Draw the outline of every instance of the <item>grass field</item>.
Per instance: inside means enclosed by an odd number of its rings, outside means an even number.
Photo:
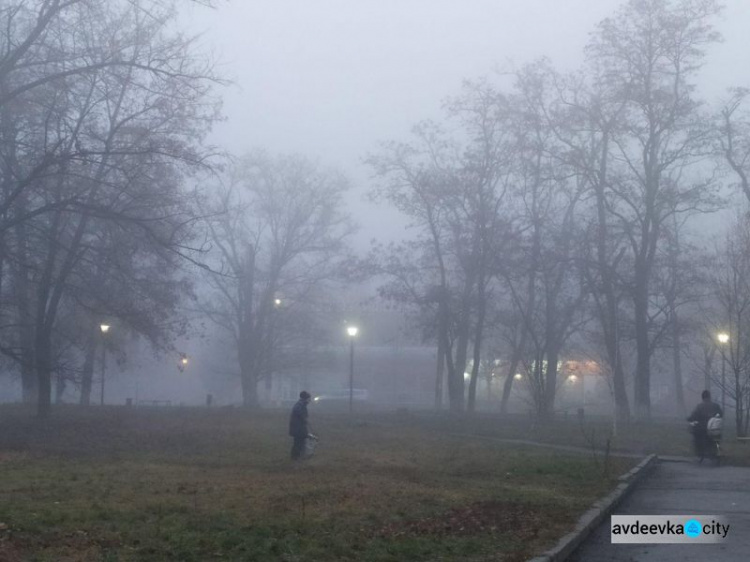
[[[612,450],[644,455],[652,454],[693,457],[692,440],[685,420],[662,419],[647,423],[634,423],[613,429],[611,420],[593,417],[586,418],[581,424],[574,416],[557,419],[551,424],[537,424],[527,416],[512,416],[504,417],[482,414],[457,420],[447,420],[444,416],[424,415],[417,418],[421,426],[436,431],[445,431],[506,439],[521,439],[542,443],[561,444],[586,448],[604,449],[608,439]],[[734,429],[734,420],[727,417],[722,445],[722,463],[741,466],[750,466],[750,443],[737,441]]]
[[[451,435],[409,417],[370,416],[351,422],[346,416],[314,415],[314,429],[323,438],[315,458],[296,466],[287,459],[290,441],[286,434],[286,413],[251,414],[239,411],[186,409],[138,410],[115,409],[61,410],[44,426],[16,407],[0,410],[0,561],[83,561],[177,560],[316,561],[522,560],[550,546],[573,527],[577,516],[613,485],[613,479],[636,461],[615,460],[608,477],[589,455],[567,455],[530,448],[505,446]]]

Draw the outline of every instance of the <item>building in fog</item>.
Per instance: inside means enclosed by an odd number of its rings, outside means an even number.
[[[437,353],[436,348],[420,346],[355,346],[353,389],[366,390],[367,400],[374,405],[412,407],[432,407],[434,403],[436,361]],[[323,348],[311,353],[310,359],[305,366],[291,369],[287,372],[277,373],[272,377],[270,386],[262,383],[261,395],[265,402],[283,404],[296,399],[300,390],[307,389],[315,396],[337,395],[349,388],[350,355],[348,346]]]

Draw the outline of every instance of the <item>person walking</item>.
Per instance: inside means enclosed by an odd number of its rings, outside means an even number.
[[[291,451],[291,460],[298,460],[301,458],[305,448],[305,442],[309,434],[308,415],[307,406],[310,402],[311,396],[306,390],[299,393],[299,399],[292,408],[289,424],[289,435],[294,439]]]

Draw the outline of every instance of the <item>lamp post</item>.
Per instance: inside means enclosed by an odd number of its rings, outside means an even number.
[[[353,388],[354,366],[354,340],[358,333],[358,327],[354,326],[347,326],[347,333],[350,339],[350,358],[349,381],[349,413],[353,414]]]
[[[725,355],[724,348],[728,343],[730,339],[729,333],[722,332],[717,335],[718,342],[719,341],[722,359],[722,370],[721,383],[722,387],[721,398],[721,402],[722,412],[725,412],[726,385],[726,359]]]
[[[105,337],[110,329],[110,325],[106,324],[101,324],[100,329],[102,336],[102,365],[101,384],[100,405],[104,407],[105,386],[106,364],[106,342]]]
[[[270,319],[268,325],[268,334],[266,346],[265,345],[267,357],[265,371],[265,398],[269,404],[273,403],[273,378],[275,358],[276,336],[276,327],[281,310],[287,303],[277,296],[273,300],[273,305],[270,311]]]

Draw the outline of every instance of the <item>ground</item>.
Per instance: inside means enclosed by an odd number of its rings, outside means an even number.
[[[610,519],[606,518],[602,523],[572,557],[570,562],[701,562],[709,561],[732,562],[747,562],[750,549],[750,536],[746,531],[750,525],[750,513],[747,506],[750,502],[750,468],[733,466],[716,467],[709,463],[662,462],[613,512],[620,515],[664,515],[675,514],[692,516],[707,524],[716,516],[722,516],[730,526],[726,540],[718,544],[611,544]]]
[[[649,422],[641,422],[615,427],[610,419],[598,417],[586,417],[581,421],[574,415],[559,417],[551,423],[544,424],[538,423],[528,416],[513,416],[501,418],[497,416],[480,414],[459,420],[448,420],[445,416],[427,415],[419,417],[421,426],[456,434],[466,434],[503,439],[526,440],[557,445],[561,444],[589,449],[605,449],[609,439],[611,450],[643,455],[654,453],[663,456],[693,457],[692,440],[687,422],[681,419],[665,418],[656,418]],[[724,428],[724,436],[721,444],[723,463],[739,466],[750,466],[750,442],[737,440],[732,418],[727,418]]]
[[[40,424],[26,411],[8,406],[0,414],[0,560],[79,561],[179,560],[316,561],[522,560],[549,547],[574,526],[577,516],[614,485],[614,477],[632,467],[633,459],[610,460],[608,472],[601,457],[498,443],[453,434],[470,429],[457,421],[439,428],[435,418],[404,415],[313,415],[321,443],[315,458],[296,466],[289,461],[286,412],[249,413],[241,411],[173,408],[128,410],[124,408],[60,409],[48,423]]]

